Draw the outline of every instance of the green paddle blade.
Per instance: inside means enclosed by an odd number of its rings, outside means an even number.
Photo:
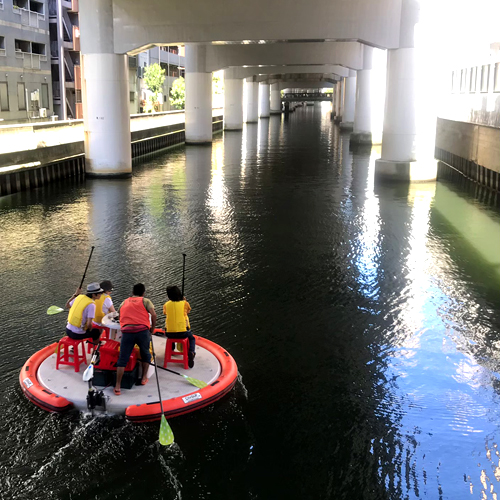
[[[161,422],[159,436],[159,441],[161,445],[169,445],[173,443],[174,441],[174,436],[172,431],[166,419],[164,414],[162,414],[161,418]]]
[[[50,315],[58,314],[59,313],[64,311],[64,309],[57,306],[50,306],[47,310],[47,314]]]
[[[197,387],[201,389],[202,389],[208,386],[208,384],[203,381],[190,377],[186,375],[182,374],[182,375],[188,382]]]

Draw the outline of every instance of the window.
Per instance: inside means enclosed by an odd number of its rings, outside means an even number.
[[[15,39],[15,51],[18,52],[31,53],[31,49],[30,42],[23,40]]]
[[[13,6],[16,11],[16,7],[22,9],[28,9],[28,0],[13,0]]]
[[[9,111],[8,85],[7,82],[0,82],[0,111]]]
[[[82,98],[81,89],[76,89],[75,92],[75,102],[78,103],[82,103]]]
[[[458,88],[458,82],[457,84],[458,76],[458,71],[454,71],[452,72],[451,91],[452,93],[456,93]]]
[[[32,42],[32,53],[41,55],[45,55],[45,44],[38,43]]]
[[[480,91],[483,92],[488,92],[489,86],[489,78],[490,66],[488,65],[483,65],[481,71],[481,78]]]
[[[467,69],[462,69],[460,72],[460,93],[464,93],[466,92],[467,82]]]
[[[500,62],[496,62],[494,68],[494,86],[493,91],[496,92],[500,92]]]
[[[26,110],[26,101],[25,88],[25,84],[23,83],[19,83],[17,84],[18,104],[18,108],[21,112],[21,110]]]
[[[135,100],[135,91],[130,91],[129,94],[129,98],[130,102],[134,102]]]
[[[43,15],[44,13],[44,7],[43,3],[34,0],[30,0],[30,10],[39,14]]]
[[[469,69],[469,92],[473,93],[476,92],[477,69],[478,68],[474,67],[473,67]]]
[[[4,0],[0,0],[0,10],[3,10],[4,8]]]
[[[43,83],[41,87],[41,107],[44,108],[49,108],[49,91],[48,84],[44,83]]]
[[[4,36],[0,36],[0,56],[5,56],[6,54],[5,42],[5,38]]]

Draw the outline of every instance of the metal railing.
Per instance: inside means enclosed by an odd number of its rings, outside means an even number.
[[[2,48],[0,50],[0,56],[6,56],[6,49]]]
[[[30,69],[40,69],[40,61],[47,61],[47,56],[45,55],[16,51],[15,54],[15,58],[23,60],[23,68]]]
[[[38,28],[40,20],[45,20],[45,15],[37,12],[15,6],[13,6],[13,12],[21,16],[21,24],[27,26]]]

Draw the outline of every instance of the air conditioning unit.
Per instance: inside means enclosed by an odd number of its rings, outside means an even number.
[[[47,108],[40,108],[39,111],[39,116],[42,118],[46,118],[47,116]]]

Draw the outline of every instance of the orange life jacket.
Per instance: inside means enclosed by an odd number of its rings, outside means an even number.
[[[119,312],[120,318],[120,327],[122,328],[128,325],[143,325],[148,328],[151,326],[149,314],[144,305],[143,298],[141,297],[131,297],[126,299],[121,307]]]

